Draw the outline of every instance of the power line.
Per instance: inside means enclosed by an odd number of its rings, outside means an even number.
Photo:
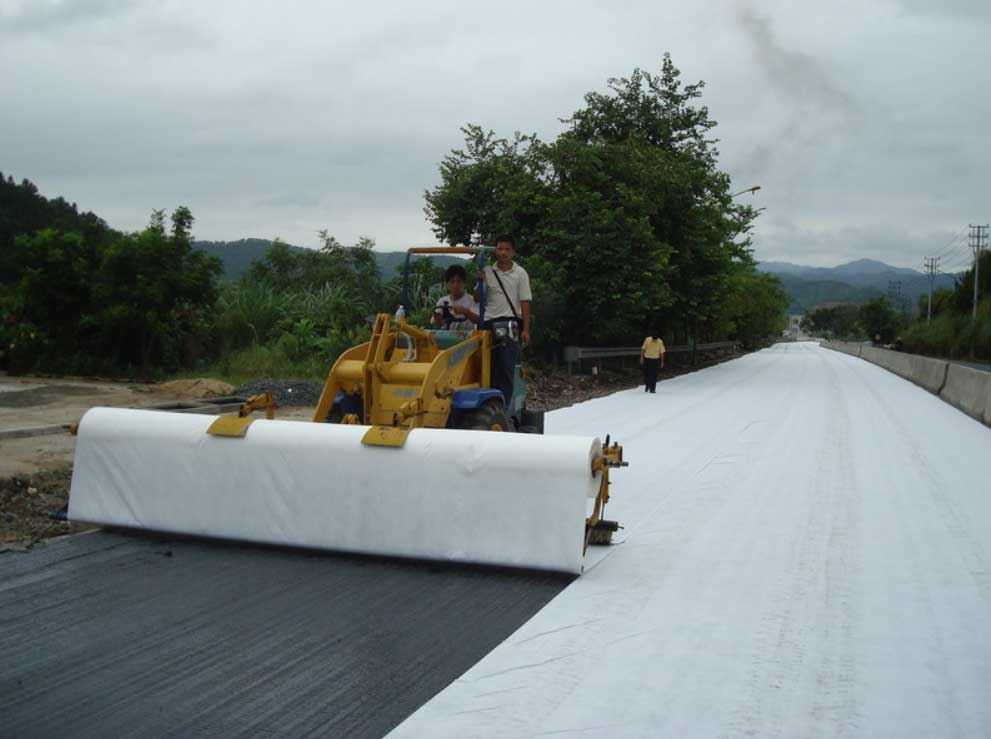
[[[939,258],[945,259],[960,255],[965,255],[969,257],[968,246],[965,242],[961,242],[952,248],[939,255]]]
[[[945,261],[942,271],[945,275],[954,272],[965,271],[971,267],[971,259],[970,255],[957,255],[952,258]]]
[[[944,258],[947,254],[960,248],[962,244],[956,247],[952,246],[961,239],[966,232],[967,228],[962,228],[959,232],[950,239],[942,248],[944,251],[939,254],[939,258]]]

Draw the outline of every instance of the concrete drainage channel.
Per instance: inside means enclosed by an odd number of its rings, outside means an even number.
[[[924,388],[985,425],[991,426],[991,372],[982,371],[943,360],[904,353],[853,342],[830,341],[822,343],[824,347],[860,358],[884,368]]]
[[[237,412],[246,399],[238,396],[230,396],[188,401],[172,401],[137,407],[142,410],[156,410],[181,413],[220,414],[232,412]],[[0,440],[31,437],[49,435],[69,432],[70,424],[64,423],[5,429],[0,430]]]

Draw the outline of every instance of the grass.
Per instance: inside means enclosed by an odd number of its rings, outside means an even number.
[[[911,326],[903,335],[904,349],[909,352],[954,359],[991,359],[991,300],[986,300],[980,304],[976,321],[969,315],[945,314],[936,316],[931,322],[927,323],[923,320]]]
[[[277,347],[255,345],[243,350],[233,352],[201,368],[182,371],[176,374],[174,379],[182,379],[204,377],[219,379],[237,387],[245,383],[263,377],[323,382],[332,366],[332,361],[321,357],[312,357],[294,360],[289,357]]]

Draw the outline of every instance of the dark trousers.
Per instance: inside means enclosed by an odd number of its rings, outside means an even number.
[[[643,367],[645,384],[645,391],[655,393],[659,366],[659,359],[655,359],[645,358]]]
[[[510,404],[512,398],[516,366],[519,358],[519,343],[509,338],[504,338],[496,342],[492,349],[491,384],[493,388],[500,390],[503,394],[507,415],[511,413]]]

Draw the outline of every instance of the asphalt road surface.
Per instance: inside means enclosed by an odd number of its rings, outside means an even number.
[[[337,556],[279,549],[98,532],[63,539],[25,554],[0,554],[0,737],[380,737],[513,632],[567,584],[568,578],[540,573],[499,571]]]

